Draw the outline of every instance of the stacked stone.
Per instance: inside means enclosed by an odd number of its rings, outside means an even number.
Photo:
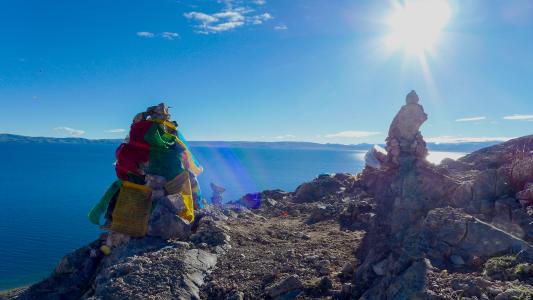
[[[210,186],[212,190],[211,204],[219,206],[222,205],[223,201],[223,194],[226,190],[225,188],[217,185],[213,183],[211,183]]]
[[[416,162],[424,162],[428,153],[425,142],[422,135],[419,130],[420,126],[427,120],[427,116],[422,106],[419,103],[419,97],[413,89],[406,97],[406,103],[398,113],[391,124],[386,142],[387,158],[387,165],[390,167],[397,167],[402,166]]]

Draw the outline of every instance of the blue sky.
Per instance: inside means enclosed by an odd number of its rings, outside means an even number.
[[[151,0],[147,1],[50,1],[0,0],[0,132],[37,136],[79,136],[89,138],[123,138],[134,114],[149,106],[164,101],[174,108],[170,111],[189,140],[247,140],[278,141],[289,140],[346,143],[383,142],[394,115],[403,104],[405,95],[413,88],[417,91],[430,118],[421,129],[427,140],[434,141],[504,139],[533,133],[533,1],[449,1],[450,17],[432,51],[424,55],[425,61],[403,49],[391,50],[382,40],[392,30],[386,21],[394,7],[393,1],[318,0],[194,1]]]

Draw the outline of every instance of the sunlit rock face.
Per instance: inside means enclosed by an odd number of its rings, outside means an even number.
[[[370,220],[365,237],[356,254],[359,263],[353,275],[353,289],[348,299],[432,299],[427,274],[441,270],[454,270],[459,261],[462,265],[474,266],[475,257],[488,257],[503,253],[522,250],[533,257],[533,246],[505,231],[501,231],[471,215],[464,208],[476,203],[478,213],[488,213],[493,204],[490,200],[508,194],[506,186],[500,179],[503,175],[497,170],[487,170],[470,183],[462,181],[460,177],[451,177],[449,171],[427,162],[426,157],[428,152],[420,130],[427,117],[416,93],[412,91],[407,95],[405,104],[392,121],[387,139],[387,154],[385,162],[374,167],[368,163],[360,178],[360,184],[375,204],[375,216]],[[486,240],[490,247],[482,247],[475,241]],[[503,198],[497,204],[503,208],[507,203]],[[377,151],[370,151],[371,154],[377,157]],[[516,174],[526,173],[516,169]],[[530,197],[528,193],[524,192],[524,198]]]
[[[414,89],[406,97],[406,105],[403,106],[393,120],[390,126],[388,136],[386,140],[386,149],[388,153],[387,160],[390,167],[397,167],[418,162],[424,162],[428,153],[426,144],[419,130],[422,124],[428,119],[422,105],[418,104],[419,98]]]

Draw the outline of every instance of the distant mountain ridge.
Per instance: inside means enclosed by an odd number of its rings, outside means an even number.
[[[236,141],[188,141],[192,147],[199,147],[222,148],[226,147],[241,148],[289,149],[312,150],[368,150],[373,144],[364,143],[347,145],[339,144],[324,144],[309,142],[292,142],[288,141],[274,142]],[[122,139],[96,139],[76,138],[72,137],[66,138],[42,137],[33,137],[10,134],[0,134],[0,143],[37,144],[118,144],[122,142]],[[466,143],[428,143],[428,149],[436,151],[472,152],[487,147],[499,144],[499,142],[470,142]]]

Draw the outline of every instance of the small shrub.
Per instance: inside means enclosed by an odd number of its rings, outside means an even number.
[[[532,277],[533,275],[533,266],[532,264],[524,263],[520,263],[522,264],[518,264],[515,268],[515,273],[518,278],[522,280],[527,280],[527,279]]]
[[[514,256],[502,256],[500,257],[494,257],[489,259],[484,265],[484,274],[492,278],[502,280],[508,280],[513,279],[516,275],[516,271],[512,268],[516,265],[516,261]]]

